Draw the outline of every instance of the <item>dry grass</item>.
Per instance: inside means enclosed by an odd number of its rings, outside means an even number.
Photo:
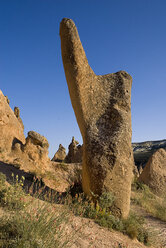
[[[8,211],[7,217],[2,215],[0,219],[0,247],[24,248],[25,247],[37,248],[44,247],[42,248],[65,247],[76,247],[77,241],[72,237],[77,237],[81,235],[81,240],[87,240],[85,247],[94,247],[90,244],[96,244],[95,238],[100,238],[90,233],[84,235],[82,229],[83,228],[88,230],[89,226],[87,225],[88,221],[83,221],[82,217],[86,217],[87,219],[93,219],[93,226],[96,231],[101,232],[104,238],[105,233],[110,234],[109,240],[113,240],[114,235],[109,231],[116,230],[124,234],[126,234],[132,239],[136,238],[142,242],[148,244],[148,235],[146,231],[143,227],[143,220],[132,214],[131,214],[127,220],[121,220],[111,214],[110,206],[114,201],[114,197],[109,194],[104,194],[98,200],[96,205],[91,200],[86,198],[82,195],[75,195],[75,197],[68,195],[65,199],[59,198],[59,203],[63,202],[63,206],[53,204],[54,198],[53,196],[48,194],[45,198],[46,201],[42,201],[33,197],[26,195],[22,189],[23,179],[20,181],[16,180],[16,184],[6,187],[5,183],[5,179],[1,174],[0,182],[1,206]],[[123,234],[118,233],[116,240],[117,240],[116,245],[104,246],[102,247],[124,247],[122,248],[131,247],[142,247],[141,245],[129,246],[125,245],[123,241]],[[78,218],[80,224],[79,229],[73,224],[76,220]],[[68,227],[73,225],[71,235],[69,235]],[[107,231],[98,227],[94,222],[101,226],[101,228],[107,227]],[[122,236],[122,241],[118,241],[120,236]],[[82,223],[85,222],[85,228]],[[74,215],[79,216],[74,218]],[[106,240],[101,242],[107,242]]]
[[[160,197],[156,195],[152,192],[148,186],[141,183],[136,180],[135,181],[132,187],[133,191],[131,199],[133,203],[141,206],[142,207],[149,213],[154,217],[156,217],[164,221],[166,221],[166,196]]]

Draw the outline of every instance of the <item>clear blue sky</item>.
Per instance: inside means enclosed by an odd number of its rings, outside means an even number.
[[[25,136],[29,130],[34,130],[45,136],[48,140],[50,145],[50,156],[51,158],[61,142],[67,148],[73,135],[82,144],[82,140],[71,104],[62,63],[61,55],[59,31],[59,25],[62,18],[65,17],[73,19],[78,29],[80,37],[90,64],[96,74],[105,74],[115,72],[121,70],[125,70],[132,75],[133,79],[132,94],[132,115],[133,141],[157,140],[166,138],[166,116],[165,112],[166,104],[166,0],[161,0],[41,0],[0,0],[0,89],[9,97],[11,107],[18,106],[21,112],[21,116],[25,127]]]

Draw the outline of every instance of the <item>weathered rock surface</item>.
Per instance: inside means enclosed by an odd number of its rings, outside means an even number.
[[[152,155],[155,152],[159,149],[162,148],[166,150],[166,140],[160,140],[156,141],[148,141],[136,143],[132,143],[133,150],[135,163],[138,167],[143,166],[147,163],[148,160]]]
[[[9,100],[8,96],[5,96],[7,103],[10,104],[10,100]]]
[[[61,162],[65,160],[66,156],[66,149],[60,144],[58,149],[53,158],[52,157],[52,161],[59,162]]]
[[[69,146],[69,148],[68,146],[69,151],[66,157],[65,162],[70,163],[78,163],[82,162],[83,150],[82,146],[78,144],[80,143],[74,139],[76,138],[72,137],[72,141]]]
[[[79,163],[72,163],[70,164],[62,162],[62,163],[52,161],[50,165],[50,173],[46,172],[44,178],[43,176],[43,181],[44,181],[46,185],[53,189],[54,189],[59,192],[65,192],[67,191],[76,184],[80,184],[81,186],[82,180],[81,174],[82,170],[82,165]]]
[[[24,126],[22,120],[20,116],[20,109],[17,107],[14,108],[14,113],[21,125],[24,131]]]
[[[47,139],[43,136],[33,131],[29,131],[26,139],[26,143],[23,145],[18,144],[20,143],[14,143],[12,151],[10,157],[10,163],[12,164],[16,164],[20,165],[20,168],[25,170],[27,172],[33,172],[33,171],[40,175],[41,174],[45,172],[49,167],[49,164],[50,160],[48,156],[48,149],[49,145]]]
[[[29,131],[28,134],[28,136],[26,140],[26,143],[29,142],[30,139],[30,142],[34,144],[34,145],[38,145],[44,148],[48,149],[49,145],[49,144],[46,138],[38,133],[34,131]]]
[[[60,26],[61,46],[63,63],[72,104],[83,139],[83,189],[86,194],[91,195],[92,191],[95,194],[100,195],[105,191],[114,193],[115,197],[115,212],[123,217],[127,217],[130,209],[130,198],[133,164],[133,154],[131,144],[131,98],[131,89],[132,79],[130,75],[124,71],[101,76],[97,76],[93,71],[89,65],[79,37],[77,29],[73,21],[65,18],[61,22]]]
[[[64,192],[70,188],[74,183],[81,183],[81,172],[82,164],[66,164],[62,163],[51,162],[48,156],[48,150],[49,144],[46,138],[38,133],[33,131],[28,132],[28,135],[25,141],[22,121],[20,117],[20,111],[18,107],[15,107],[14,112],[12,110],[9,105],[9,99],[3,95],[0,90],[0,163],[8,165],[14,165],[15,168],[20,169],[20,171],[29,172],[35,175],[40,178],[44,181],[45,185],[60,192]],[[64,159],[66,156],[65,152]]]
[[[25,139],[22,126],[12,110],[9,105],[9,101],[3,94],[1,90],[0,92],[0,159],[1,157],[1,156],[5,156],[5,154],[11,151],[13,145],[16,141],[21,143],[25,143]]]
[[[146,165],[139,178],[139,182],[140,181],[146,184],[151,188],[157,193],[162,194],[166,192],[166,150],[162,149],[157,150],[149,159]]]

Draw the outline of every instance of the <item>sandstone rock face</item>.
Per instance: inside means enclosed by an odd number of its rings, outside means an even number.
[[[73,136],[72,141],[68,148],[69,150],[69,151],[66,157],[65,161],[68,163],[78,163],[82,162],[82,160],[83,150],[81,145],[79,145],[79,142],[75,140],[75,139]]]
[[[32,144],[41,146],[42,147],[48,149],[49,145],[49,144],[46,138],[38,133],[34,131],[29,131],[28,134],[28,138],[27,136],[26,143],[28,143],[30,141]]]
[[[115,196],[115,212],[125,218],[128,216],[130,205],[130,199],[133,164],[133,154],[131,144],[131,95],[131,89],[132,79],[130,75],[124,71],[101,76],[97,76],[93,71],[89,65],[79,37],[77,29],[73,21],[65,18],[60,25],[61,47],[63,63],[71,100],[83,139],[83,169],[82,176],[84,192],[89,195],[94,194],[100,195],[104,192],[113,192]]]
[[[5,96],[7,103],[10,104],[10,100],[9,100],[8,96]]]
[[[21,143],[25,143],[25,139],[22,126],[15,115],[11,108],[10,109],[8,98],[6,98],[3,94],[1,90],[0,92],[0,152],[1,150],[0,157],[3,152],[3,156],[6,152],[10,152],[14,143],[17,141],[18,141]]]
[[[60,143],[59,147],[58,151],[57,151],[52,159],[52,161],[59,162],[61,162],[65,160],[66,156],[66,150]]]
[[[14,108],[14,113],[21,125],[24,131],[24,126],[22,120],[20,116],[20,109],[17,107]]]
[[[65,192],[69,190],[75,183],[77,183],[81,185],[81,180],[82,182],[81,175],[82,165],[79,163],[69,163],[71,164],[65,163],[61,163],[52,161],[51,164],[50,168],[51,174],[51,178],[48,177],[46,173],[46,175],[43,179],[43,180],[46,184],[48,186],[53,189],[57,190],[59,192]]]
[[[37,162],[38,161],[42,162],[41,163],[45,161],[45,162],[48,161],[48,149],[49,145],[47,139],[43,136],[34,131],[30,131],[29,133],[28,131],[28,137],[26,138],[26,142],[24,146],[23,147],[23,152],[27,153],[30,159]]]
[[[166,150],[162,149],[159,149],[150,157],[146,165],[139,178],[139,182],[140,181],[146,184],[151,188],[157,193],[162,194],[166,192]]]
[[[49,170],[49,166],[50,160],[48,156],[48,149],[49,145],[47,139],[36,132],[32,131],[29,131],[26,139],[26,143],[23,145],[16,142],[13,146],[12,150],[8,159],[10,163],[16,165],[20,166],[20,168],[27,172],[34,172],[39,175],[43,174],[47,170]]]

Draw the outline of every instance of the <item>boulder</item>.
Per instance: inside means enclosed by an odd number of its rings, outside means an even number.
[[[146,165],[139,178],[139,182],[140,181],[148,185],[155,193],[160,194],[164,194],[166,191],[166,150],[161,148],[162,149],[157,150],[149,159]]]
[[[5,155],[11,151],[12,147],[15,142],[24,144],[25,143],[25,139],[23,127],[22,126],[12,110],[9,105],[9,100],[3,94],[1,90],[0,93],[0,158],[2,161],[2,156],[4,157]]]
[[[49,144],[46,138],[38,133],[34,131],[29,131],[28,133],[28,137],[26,138],[26,142],[27,144],[30,140],[30,144],[31,142],[32,144],[42,146],[40,147],[48,149],[49,145]]]
[[[83,140],[83,163],[82,182],[84,192],[89,195],[100,195],[105,192],[112,192],[115,197],[114,213],[125,218],[128,216],[130,207],[131,183],[133,176],[133,153],[131,143],[131,136],[132,132],[131,125],[131,91],[132,79],[130,75],[124,71],[120,71],[115,73],[99,76],[95,74],[89,65],[78,34],[77,28],[72,20],[64,18],[60,25],[61,49],[64,68],[69,90],[71,101],[82,136]]]
[[[81,145],[79,145],[79,142],[74,139],[76,138],[72,137],[72,141],[69,146],[68,149],[69,151],[65,159],[65,162],[70,163],[78,163],[82,162],[82,156],[83,150]]]
[[[59,162],[61,162],[65,160],[66,156],[66,149],[60,144],[58,149],[53,158],[52,157],[52,161]]]

